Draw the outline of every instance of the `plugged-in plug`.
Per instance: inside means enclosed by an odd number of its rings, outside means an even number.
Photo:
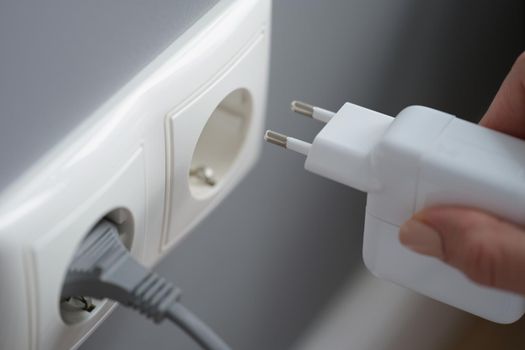
[[[117,226],[107,220],[101,220],[84,239],[76,253],[68,270],[62,293],[62,297],[71,297],[80,295],[102,299],[107,298],[117,301],[122,304],[136,309],[157,322],[162,320],[168,307],[180,298],[180,290],[159,276],[149,271],[134,259],[119,238]]]
[[[92,230],[81,244],[68,270],[62,293],[63,297],[85,296],[97,298],[108,298],[139,311],[156,322],[168,318],[180,327],[205,349],[216,350],[226,350],[230,348],[206,325],[179,303],[180,295],[180,290],[170,282],[150,271],[133,258],[119,238],[117,226],[107,220],[101,220]]]

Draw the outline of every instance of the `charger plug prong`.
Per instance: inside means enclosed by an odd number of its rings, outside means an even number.
[[[267,130],[264,136],[264,140],[269,143],[285,148],[287,148],[287,141],[288,137],[285,135],[275,132],[271,130]]]
[[[301,101],[291,101],[291,109],[292,111],[303,115],[320,121],[326,123],[336,114],[331,111],[315,106],[309,104]]]
[[[291,109],[293,112],[301,114],[305,116],[313,118],[314,108],[314,106],[304,102],[295,100],[291,102]]]
[[[264,136],[265,141],[276,145],[302,154],[307,156],[311,146],[311,144],[301,140],[284,135],[270,130],[267,130]]]

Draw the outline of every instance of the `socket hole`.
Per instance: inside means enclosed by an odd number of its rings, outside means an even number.
[[[60,297],[59,304],[59,309],[62,320],[68,325],[72,325],[80,323],[94,316],[102,307],[107,301],[106,299],[102,300],[83,296],[74,296],[76,297],[64,298]],[[118,208],[111,211],[102,218],[112,221],[118,228],[120,238],[128,250],[131,250],[132,245],[134,228],[133,219],[130,211],[124,208]],[[90,229],[88,233],[92,230]]]
[[[193,156],[189,176],[189,184],[192,195],[197,198],[204,198],[211,194],[215,188],[219,186],[228,173],[241,149],[248,131],[252,112],[252,99],[248,89],[240,88],[227,95],[214,110],[203,129],[198,141]]]

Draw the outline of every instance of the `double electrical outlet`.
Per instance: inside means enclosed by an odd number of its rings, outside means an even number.
[[[118,224],[122,238],[135,257],[147,266],[153,265],[230,192],[255,162],[260,147],[265,111],[269,52],[271,0],[230,0],[220,2],[71,134],[8,188],[0,198],[0,349],[68,349],[77,347],[109,313],[114,306],[110,301],[61,300],[61,289],[68,266],[79,243],[100,219],[107,218]]]

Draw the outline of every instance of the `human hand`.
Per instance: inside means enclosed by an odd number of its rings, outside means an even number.
[[[438,258],[462,271],[470,278],[478,283],[519,293],[525,294],[525,228],[503,220],[485,212],[470,208],[454,207],[431,207],[417,213],[401,227],[399,238],[402,244],[416,252]],[[525,140],[525,52],[516,61],[503,83],[480,124]]]

